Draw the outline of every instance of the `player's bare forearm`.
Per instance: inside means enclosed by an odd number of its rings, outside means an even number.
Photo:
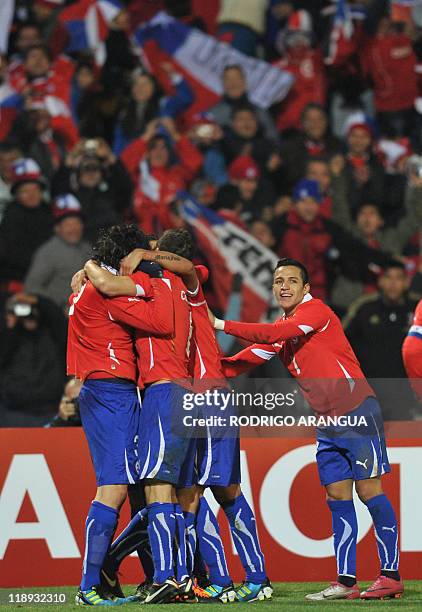
[[[89,279],[97,290],[109,297],[128,296],[136,296],[137,294],[136,285],[131,278],[124,276],[118,276],[101,267],[92,260],[90,260],[84,265],[84,270]]]
[[[141,261],[151,261],[161,265],[164,269],[181,276],[186,286],[190,290],[195,290],[198,284],[198,281],[194,265],[190,260],[170,252],[153,250],[135,249],[126,257],[122,260],[120,270],[121,274],[131,274],[137,267]]]

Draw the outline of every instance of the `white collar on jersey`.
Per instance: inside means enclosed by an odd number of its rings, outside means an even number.
[[[301,304],[308,302],[313,299],[312,295],[309,293],[305,295],[300,303]]]
[[[299,305],[308,302],[313,299],[312,295],[309,293],[305,295]],[[286,316],[283,310],[283,314],[282,317],[284,317],[285,319]]]
[[[112,267],[110,266],[104,265],[106,264],[101,264],[101,268],[102,268],[108,271],[114,275],[118,275],[118,271]]]

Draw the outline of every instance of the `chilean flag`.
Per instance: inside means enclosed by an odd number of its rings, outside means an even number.
[[[325,64],[339,66],[343,64],[357,49],[355,34],[355,26],[354,21],[358,20],[362,21],[365,17],[365,13],[363,9],[358,6],[351,8],[346,0],[337,0],[337,4],[330,36],[328,54],[325,60]]]
[[[109,30],[108,24],[112,21],[122,8],[121,3],[117,0],[81,0],[64,9],[60,14],[60,20],[68,31],[70,39],[66,51],[70,53],[86,50],[94,50],[97,64],[103,65],[106,59],[104,41],[107,37]]]
[[[3,83],[0,87],[0,140],[6,138],[9,132],[14,120],[23,107],[23,97],[19,94],[7,83]]]
[[[161,67],[164,62],[172,63],[176,71],[183,75],[195,94],[195,101],[190,110],[192,114],[203,111],[217,102],[222,94],[222,74],[225,66],[237,64],[241,66],[247,78],[249,100],[261,108],[266,108],[286,97],[295,79],[291,74],[266,62],[245,55],[229,45],[195,28],[191,27],[161,11],[148,22],[137,29],[134,35],[134,43],[137,45],[144,64],[157,78],[168,94],[172,90],[168,76]]]
[[[208,208],[200,205],[189,193],[178,193],[182,200],[181,215],[194,232],[198,248],[206,257],[211,273],[214,278],[214,289],[221,311],[232,318],[252,322],[273,320],[275,313],[279,313],[279,309],[273,300],[272,293],[273,272],[277,262],[277,256],[243,229]]]

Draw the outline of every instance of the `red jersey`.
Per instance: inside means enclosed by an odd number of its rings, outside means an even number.
[[[422,299],[418,304],[416,308],[412,325],[409,330],[408,334],[404,340],[402,352],[403,360],[408,377],[412,380],[412,385],[422,402]]]
[[[216,339],[213,327],[209,320],[207,304],[201,284],[199,283],[197,291],[191,292],[187,290],[188,300],[192,310],[193,330],[191,352],[191,369],[196,385],[200,380],[205,380],[213,386],[224,387],[228,385],[222,369],[221,360],[222,356],[219,345]],[[204,269],[208,275],[208,272],[204,266],[197,266],[196,269],[202,277]],[[200,384],[197,390],[203,390]],[[209,389],[209,384],[204,387]]]
[[[159,335],[169,335],[173,333],[173,310],[171,293],[165,283],[160,279],[151,279],[143,273],[137,273],[131,277],[135,282],[141,284],[145,291],[145,295],[153,298],[148,300],[132,297],[107,298],[95,289],[88,281],[77,295],[72,295],[69,315],[67,361],[67,373],[84,381],[87,377],[100,378],[118,377],[136,381],[137,374],[133,343],[132,327]]]
[[[65,56],[62,55],[57,57],[51,65],[50,69],[46,75],[29,80],[26,74],[24,64],[19,60],[9,65],[8,74],[11,85],[20,93],[23,93],[29,87],[37,97],[54,96],[59,98],[65,102],[69,108],[71,104],[71,88],[75,65],[73,61]]]
[[[121,158],[131,177],[135,187],[134,210],[136,217],[146,232],[155,232],[157,223],[163,229],[172,227],[170,204],[175,198],[178,191],[184,189],[187,183],[191,181],[202,165],[203,160],[202,155],[196,147],[185,137],[181,137],[175,144],[174,148],[179,160],[176,164],[159,167],[151,167],[147,160],[148,143],[142,138],[138,138],[128,145],[122,153]]]
[[[365,73],[370,76],[373,82],[375,108],[379,112],[390,112],[404,109],[413,108],[415,99],[418,95],[417,75],[415,70],[417,62],[412,46],[412,42],[407,35],[394,33],[380,34],[369,38],[368,45],[363,45],[360,51],[362,64]]]
[[[312,102],[325,106],[327,85],[326,70],[321,50],[302,46],[289,49],[285,57],[275,63],[276,66],[294,76],[294,83],[282,104],[276,121],[278,130],[281,132],[290,128],[300,129],[302,113],[305,107]]]
[[[174,309],[174,336],[170,338],[152,336],[148,333],[136,332],[136,350],[138,355],[139,387],[162,380],[186,380],[189,376],[189,357],[192,333],[192,318],[191,309],[187,299],[186,288],[181,278],[170,272],[164,271],[164,280],[170,288]]]
[[[339,321],[334,312],[320,300],[307,295],[291,317],[282,317],[272,324],[254,324],[229,321],[225,321],[225,332],[247,340],[262,343],[248,347],[234,356],[222,360],[224,374],[229,377],[235,376],[252,368],[277,355],[293,377],[297,379],[305,397],[313,409],[318,413],[345,414],[360,405],[367,397],[375,394],[367,382]]]

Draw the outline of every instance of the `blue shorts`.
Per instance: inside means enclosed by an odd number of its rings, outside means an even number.
[[[224,438],[214,438],[210,435],[208,438],[202,438],[197,440],[197,483],[202,486],[221,486],[225,487],[234,484],[239,484],[241,480],[240,475],[240,447],[239,438],[230,437]]]
[[[116,484],[134,484],[139,477],[138,447],[140,412],[140,405],[135,384],[130,382],[107,382],[92,379],[86,380],[81,389],[79,397],[80,416],[88,443],[96,476],[97,486]]]
[[[225,487],[234,484],[239,484],[241,480],[240,467],[240,452],[239,431],[231,427],[226,430],[227,435],[222,435],[222,427],[207,427],[207,437],[202,437],[197,440],[197,484],[204,486],[221,486]],[[211,413],[216,415],[221,414],[218,405],[214,411],[212,407],[206,407],[202,408],[200,416],[204,418]],[[228,405],[224,411],[224,415],[227,419],[235,412],[232,405]],[[228,395],[227,389],[221,389],[219,395]]]
[[[360,480],[376,477],[391,471],[387,453],[384,432],[383,421],[379,404],[376,398],[368,397],[359,407],[345,416],[352,417],[356,416],[359,423],[359,417],[364,417],[366,424],[337,426],[318,428],[316,459],[321,483],[325,486],[329,484],[347,479]]]
[[[181,486],[186,486],[193,481],[194,473],[196,446],[196,441],[193,437],[189,437],[189,430],[181,427],[177,420],[183,416],[182,408],[185,389],[173,383],[163,383],[148,387],[145,392],[141,410],[140,427],[141,433],[139,441],[140,480],[158,480]]]

